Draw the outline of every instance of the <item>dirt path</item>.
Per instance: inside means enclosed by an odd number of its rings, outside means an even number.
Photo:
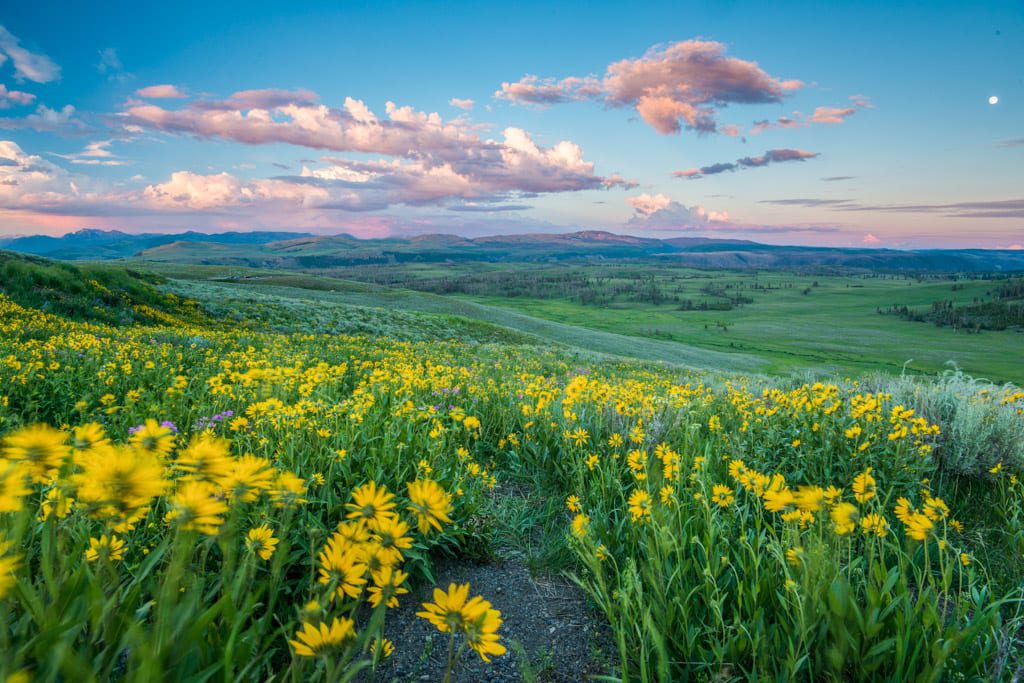
[[[467,651],[459,662],[454,680],[466,683],[528,681],[576,683],[595,675],[614,673],[612,647],[608,631],[600,616],[589,609],[583,592],[568,580],[557,578],[532,578],[522,562],[515,558],[509,558],[482,565],[451,564],[436,568],[437,585],[446,588],[449,583],[470,583],[472,595],[482,595],[501,611],[504,622],[500,632],[509,652],[486,665],[473,651]],[[403,597],[401,606],[388,614],[386,634],[397,646],[393,657],[378,670],[373,681],[440,681],[443,677],[447,653],[447,635],[439,633],[426,621],[415,616],[423,602],[431,600],[433,586],[424,585]]]

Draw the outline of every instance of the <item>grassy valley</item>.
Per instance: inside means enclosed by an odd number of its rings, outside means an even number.
[[[954,367],[997,382],[1024,381],[1020,350],[1024,332],[1018,327],[972,332],[892,314],[893,307],[926,313],[937,300],[965,307],[1021,280],[1001,274],[981,275],[840,272],[819,268],[813,272],[697,270],[646,262],[615,265],[467,264],[404,264],[325,269],[298,273],[219,266],[187,266],[139,261],[133,266],[172,278],[184,278],[241,291],[248,290],[373,307],[458,316],[497,324],[559,343],[611,354],[717,369],[788,374],[807,372],[853,376],[874,370],[932,374]],[[1003,305],[1020,308],[1020,298],[1008,297]]]

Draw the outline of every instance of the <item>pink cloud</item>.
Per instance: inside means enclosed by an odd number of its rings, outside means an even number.
[[[255,96],[253,91],[246,91],[221,101],[197,102],[183,109],[172,110],[150,104],[129,107],[124,114],[127,124],[172,133],[181,133],[203,138],[220,138],[247,144],[285,143],[317,149],[374,153],[403,156],[419,153],[443,153],[447,150],[458,150],[462,154],[469,148],[486,146],[466,125],[455,121],[445,123],[438,114],[424,114],[389,102],[386,107],[388,119],[381,120],[360,100],[346,98],[343,109],[334,109],[302,99],[295,102],[285,101],[280,92],[261,91],[263,95]],[[261,97],[263,105],[272,99],[275,106],[270,108],[229,106],[245,103],[250,105]]]
[[[876,245],[881,243],[881,240],[872,233],[866,233],[862,239],[862,243],[869,245]]]
[[[797,149],[780,148],[767,150],[764,154],[752,157],[745,157],[738,159],[734,162],[721,162],[698,168],[694,168],[672,172],[675,177],[697,179],[705,176],[751,168],[756,168],[766,166],[770,164],[794,161],[803,161],[817,157],[818,153]]]
[[[311,208],[327,202],[331,196],[327,190],[313,186],[272,179],[245,181],[226,173],[203,175],[185,171],[173,172],[169,181],[148,186],[143,190],[142,200],[154,208],[177,210],[205,210],[273,203],[283,203],[295,208]]]
[[[0,109],[6,109],[15,106],[29,105],[36,99],[35,95],[29,93],[16,90],[8,90],[5,85],[0,84]]]
[[[851,116],[856,112],[856,108],[852,107],[845,108],[825,107],[817,107],[809,120],[814,123],[825,124],[839,124],[844,123],[847,118]]]
[[[798,128],[807,125],[801,121],[802,115],[800,112],[794,112],[792,116],[780,116],[774,121],[765,120],[755,121],[749,132],[751,135],[757,135],[766,130],[780,128]]]
[[[600,82],[592,77],[568,77],[560,80],[550,79],[542,79],[535,75],[527,75],[515,83],[503,82],[500,89],[493,95],[499,99],[503,99],[522,104],[531,104],[544,106],[573,101],[579,101],[600,96],[603,91]]]
[[[323,173],[338,173],[339,177],[320,176],[321,181],[352,182],[351,173],[370,173],[374,180],[373,202],[357,202],[360,206],[410,202],[404,193],[376,191],[379,184],[390,183],[389,187],[421,187],[412,178],[440,185],[437,192],[414,193],[414,201],[441,200],[445,197],[485,197],[493,193],[548,193],[631,185],[619,176],[599,177],[578,146],[567,140],[546,148],[537,145],[526,131],[516,128],[505,128],[502,140],[482,139],[473,125],[461,119],[443,120],[438,113],[426,113],[387,102],[385,119],[378,118],[362,101],[348,98],[341,110],[310,102],[316,97],[314,93],[279,91],[245,91],[220,101],[198,102],[173,110],[150,104],[130,106],[124,115],[128,124],[170,133],[189,134],[203,138],[220,138],[248,144],[285,143],[340,152],[360,152],[412,160],[417,163],[403,164],[382,161],[360,162],[333,160],[333,169]],[[231,108],[243,104],[274,105],[269,108]],[[289,94],[298,96],[296,102],[287,101]]]
[[[188,96],[177,87],[178,86],[167,84],[157,85],[149,86],[136,90],[135,94],[140,97],[152,99],[180,99]]]
[[[300,177],[315,181],[326,181],[321,186],[332,191],[329,208],[353,211],[373,211],[397,204],[421,205],[442,203],[454,199],[466,199],[487,196],[491,191],[472,179],[460,174],[447,164],[429,166],[420,161],[405,162],[381,160],[366,162],[338,160],[327,167],[318,169],[304,167]]]
[[[625,201],[640,215],[648,216],[667,208],[672,204],[672,200],[664,194],[657,194],[653,195],[645,193],[640,195],[626,197]]]
[[[198,100],[191,105],[198,109],[243,110],[268,110],[280,108],[286,106],[302,106],[315,104],[319,99],[317,93],[304,89],[292,90],[269,88],[271,89],[253,89],[235,92],[225,100]]]
[[[225,173],[204,175],[183,171],[173,173],[167,181],[146,186],[140,190],[92,190],[88,178],[73,175],[41,157],[26,153],[13,141],[0,141],[0,208],[7,210],[21,210],[53,215],[89,215],[104,216],[130,214],[138,215],[154,211],[207,210],[276,204],[281,208],[305,208],[328,203],[333,196],[327,189],[280,179],[262,179],[244,181]],[[107,160],[114,156],[107,148],[111,141],[97,141],[88,145],[84,151],[65,158]]]
[[[765,120],[755,121],[749,132],[753,135],[760,134],[766,130],[773,129],[800,128],[813,124],[841,124],[860,109],[873,107],[868,98],[862,95],[853,95],[848,99],[855,105],[851,107],[831,107],[823,106],[817,107],[812,115],[808,117],[798,111],[792,113],[792,116],[780,116],[774,121]]]
[[[584,160],[581,148],[567,140],[548,148],[539,147],[526,132],[517,128],[507,128],[503,133],[499,155],[490,163],[478,164],[462,160],[444,161],[416,158],[409,161],[391,160],[358,161],[325,157],[328,166],[321,168],[304,167],[300,177],[345,187],[357,192],[332,202],[332,207],[352,210],[373,210],[396,204],[416,205],[448,202],[453,199],[494,202],[511,198],[518,194],[538,194],[636,185],[617,176],[602,178],[594,175],[592,164]]]
[[[471,110],[475,104],[474,100],[470,99],[454,98],[449,99],[449,105],[458,108],[465,110]]]
[[[710,211],[701,206],[688,207],[663,194],[645,194],[626,197],[625,202],[634,208],[634,214],[627,224],[630,228],[641,228],[645,230],[673,230],[680,231],[698,228],[720,227],[729,223],[728,212]]]
[[[871,102],[869,97],[863,95],[857,94],[859,95],[853,95],[848,98],[857,108],[874,108]]]
[[[689,40],[650,49],[641,59],[625,59],[609,65],[603,84],[611,101],[623,104],[635,103],[640,97],[654,93],[672,95],[684,101],[699,104],[714,102],[721,103],[764,103],[780,101],[787,92],[802,87],[801,81],[776,79],[765,72],[754,62],[725,56],[725,44],[711,41]]]
[[[571,77],[555,80],[529,75],[514,83],[505,82],[495,96],[512,102],[545,105],[588,99],[599,99],[612,106],[634,107],[643,120],[663,134],[678,132],[684,126],[704,133],[717,131],[716,108],[736,104],[751,104],[779,102],[790,92],[804,86],[800,81],[779,79],[768,74],[754,62],[726,56],[724,44],[712,41],[688,40],[651,48],[642,58],[620,60],[609,65],[603,77]],[[728,134],[739,134],[733,126]]]
[[[645,95],[640,97],[636,103],[636,109],[642,119],[662,134],[676,133],[680,130],[680,120],[685,121],[688,128],[695,129],[705,132],[713,131],[715,127],[713,112],[699,109],[691,104],[666,95]]]
[[[79,192],[75,178],[53,164],[23,153],[15,143],[5,143],[0,155],[11,158],[2,165],[0,207],[33,209],[41,213],[61,213],[104,216],[174,212],[213,212],[264,211],[280,214],[310,211],[320,214],[339,210],[354,212],[376,211],[393,206],[453,205],[468,202],[483,209],[517,197],[636,185],[618,176],[599,177],[579,146],[565,140],[549,147],[538,145],[527,132],[517,128],[506,128],[500,141],[482,139],[458,129],[446,137],[444,125],[436,114],[425,115],[407,108],[389,107],[390,126],[383,125],[361,102],[349,101],[345,121],[353,124],[350,130],[339,130],[366,152],[379,151],[395,158],[360,160],[324,158],[324,165],[306,165],[299,175],[246,180],[227,173],[173,172],[168,180],[147,185],[142,190]],[[57,155],[76,165],[119,165],[127,163],[110,152],[111,139],[89,143],[80,153]],[[222,110],[186,110],[208,123],[233,114]],[[420,151],[407,146],[421,140],[427,142]],[[250,110],[243,121],[257,110]]]

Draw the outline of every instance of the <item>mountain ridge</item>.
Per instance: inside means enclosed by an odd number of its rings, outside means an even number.
[[[656,259],[698,268],[763,269],[824,267],[864,270],[892,270],[938,272],[1024,271],[1024,250],[930,249],[902,250],[887,248],[772,245],[746,240],[700,236],[662,238],[627,235],[598,230],[585,230],[568,233],[533,233],[467,237],[442,233],[396,237],[361,239],[346,233],[327,235],[285,231],[264,231],[209,233],[196,232],[131,234],[118,231],[83,229],[60,237],[32,236],[0,240],[2,249],[65,260],[135,259],[202,264],[226,264],[305,269],[406,262],[487,261],[551,261],[633,259]]]

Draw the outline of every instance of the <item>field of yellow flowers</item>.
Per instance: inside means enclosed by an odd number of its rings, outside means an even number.
[[[270,331],[163,312],[154,322],[116,325],[76,321],[16,304],[0,294],[0,652],[0,680],[147,681],[366,680],[402,643],[389,640],[389,613],[416,584],[432,581],[432,557],[472,555],[485,534],[486,510],[502,481],[532,482],[539,492],[563,500],[561,543],[575,558],[567,568],[612,627],[622,680],[969,680],[1013,678],[1019,662],[1024,504],[1021,482],[1024,391],[971,384],[870,386],[852,381],[774,385],[760,378],[710,377],[666,367],[583,361],[560,352],[531,347]],[[448,672],[466,649],[486,660],[506,654],[501,614],[469,585],[441,585],[419,614],[449,639]],[[991,432],[966,430],[968,412]],[[935,391],[960,392],[943,404]]]

